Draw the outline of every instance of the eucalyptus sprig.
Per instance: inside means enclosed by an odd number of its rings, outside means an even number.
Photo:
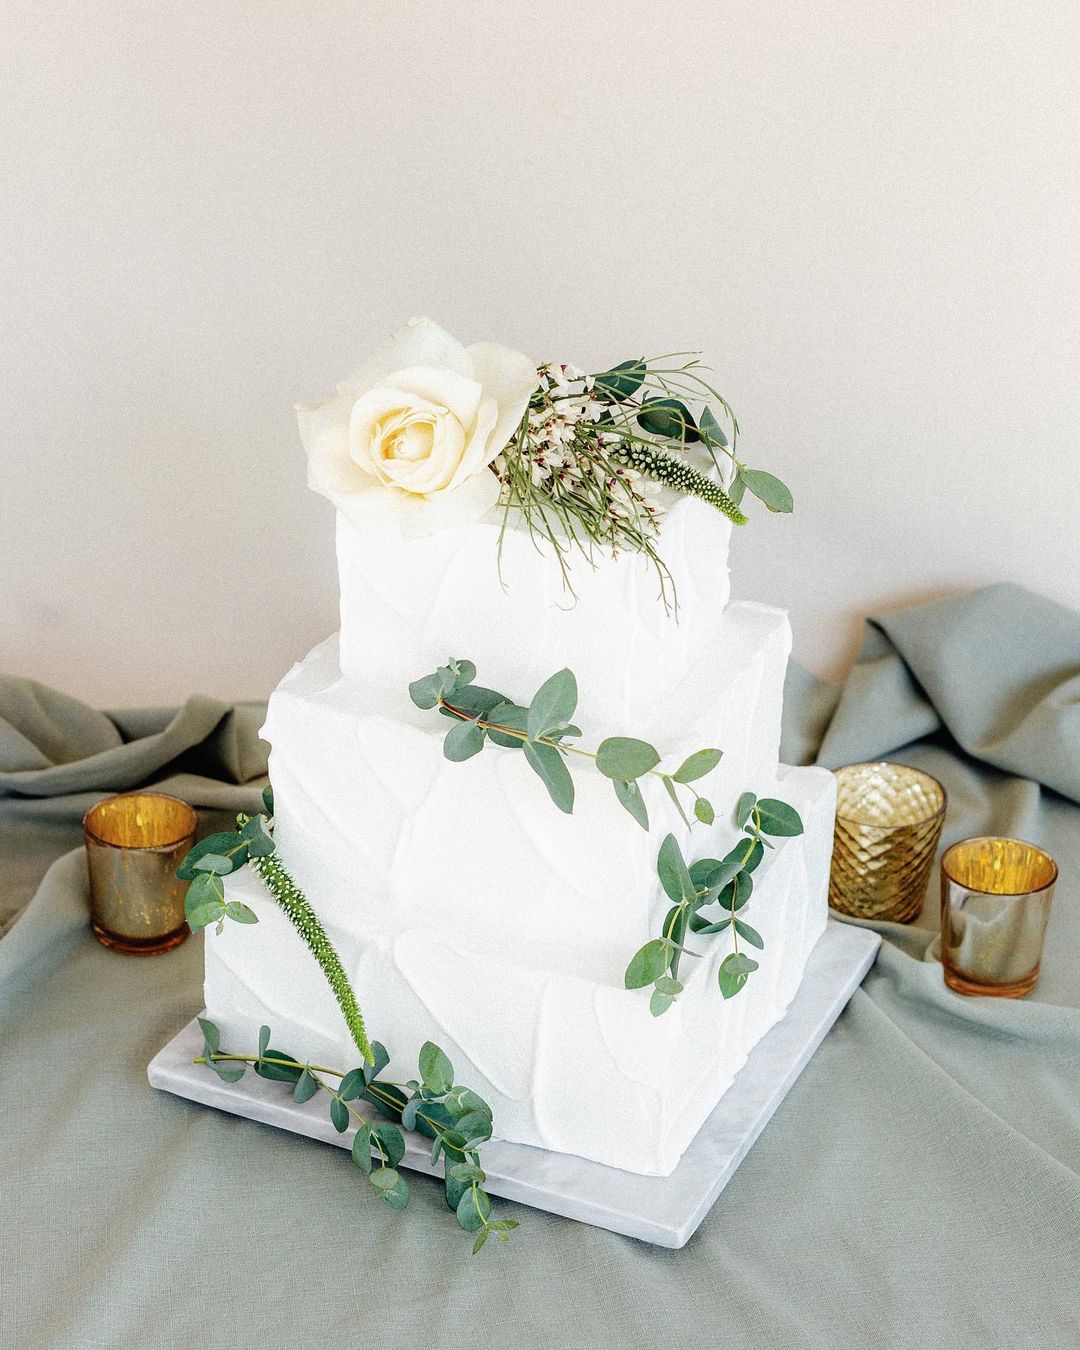
[[[453,658],[434,672],[409,684],[410,699],[422,710],[436,709],[456,722],[443,741],[444,756],[451,761],[465,761],[481,751],[488,742],[505,749],[518,749],[543,782],[554,804],[566,814],[572,814],[576,790],[565,760],[572,755],[588,758],[612,784],[617,800],[643,829],[649,830],[648,810],[639,783],[645,776],[659,779],[686,825],[691,825],[677,791],[685,787],[691,798],[695,818],[708,825],[716,818],[712,804],[691,786],[717,767],[723,752],[710,747],[693,752],[673,773],[660,769],[661,755],[652,744],[640,739],[620,736],[603,739],[595,752],[566,742],[583,734],[572,722],[578,699],[577,679],[568,668],[555,673],[543,683],[528,706],[517,704],[506,695],[473,683],[477,672],[473,661]]]
[[[723,859],[703,858],[688,865],[673,834],[668,834],[661,845],[656,866],[662,888],[672,904],[663,921],[660,936],[649,941],[634,954],[623,977],[627,990],[654,986],[649,1005],[653,1016],[660,1016],[669,1009],[685,987],[678,977],[682,955],[700,956],[685,946],[687,932],[703,937],[731,931],[733,949],[720,964],[717,977],[721,993],[726,1000],[740,991],[759,964],[740,949],[739,939],[760,950],[765,946],[761,935],[745,921],[745,909],[753,890],[752,874],[761,863],[766,847],[773,847],[766,836],[793,837],[803,833],[803,822],[795,808],[778,799],[758,798],[750,791],[739,797],[734,820],[745,836]]]
[[[731,407],[705,377],[706,366],[693,354],[627,360],[600,374],[590,375],[564,363],[550,363],[538,369],[538,385],[512,438],[491,466],[502,486],[503,527],[500,536],[500,557],[510,519],[521,519],[538,546],[554,552],[567,589],[572,592],[569,557],[576,549],[594,566],[598,549],[616,555],[623,551],[640,552],[655,566],[664,607],[677,608],[676,587],[656,541],[662,536],[662,514],[652,498],[652,485],[660,483],[708,502],[739,526],[748,521],[740,505],[747,490],[774,512],[791,512],[794,503],[789,489],[771,473],[747,467],[734,453],[739,427]],[[717,473],[716,480],[672,451],[700,444],[707,452]],[[721,456],[731,461],[721,470]]]
[[[204,1037],[203,1054],[193,1062],[207,1065],[227,1084],[240,1080],[249,1064],[261,1078],[291,1084],[295,1102],[303,1104],[322,1092],[327,1100],[330,1121],[340,1134],[355,1126],[350,1156],[380,1199],[396,1211],[406,1208],[409,1198],[409,1184],[397,1169],[407,1149],[398,1125],[373,1120],[353,1104],[365,1099],[384,1116],[432,1140],[431,1162],[434,1167],[442,1157],[445,1199],[463,1230],[477,1235],[472,1249],[476,1254],[493,1234],[504,1242],[518,1225],[516,1220],[491,1218],[491,1200],[484,1188],[486,1177],[480,1163],[480,1147],[492,1136],[492,1108],[474,1090],[454,1082],[453,1064],[441,1049],[429,1040],[421,1049],[418,1061],[419,1078],[400,1083],[378,1077],[389,1062],[389,1054],[380,1042],[373,1042],[373,1060],[348,1071],[307,1063],[272,1045],[270,1027],[261,1027],[258,1054],[236,1054],[221,1051],[219,1028],[210,1019],[198,1018]]]

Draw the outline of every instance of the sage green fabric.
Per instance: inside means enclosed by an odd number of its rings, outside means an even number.
[[[149,779],[214,810],[254,807],[264,763],[257,739],[258,711],[194,699],[176,714],[100,714],[27,681],[0,682],[0,907],[13,915],[57,858],[0,943],[0,1345],[25,1348],[500,1346],[530,1347],[1070,1347],[1080,1341],[1080,616],[1015,588],[1000,587],[870,620],[861,659],[842,690],[791,672],[785,742],[788,759],[835,763],[885,755],[929,769],[950,791],[944,842],[986,830],[1018,834],[1048,847],[1062,866],[1041,981],[1025,1002],[965,999],[946,991],[933,955],[936,883],[916,924],[880,926],[886,940],[877,964],[687,1248],[673,1253],[523,1208],[499,1206],[523,1222],[510,1244],[471,1257],[434,1184],[414,1178],[409,1210],[397,1215],[372,1198],[344,1153],[152,1092],[144,1073],[151,1055],[200,1007],[201,940],[152,960],[117,956],[88,934],[78,818],[97,795]]]

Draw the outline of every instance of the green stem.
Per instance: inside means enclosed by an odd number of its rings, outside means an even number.
[[[464,710],[448,702],[440,695],[437,705],[462,721],[473,722],[481,729],[499,732],[525,743],[537,743],[549,746],[564,754],[573,754],[596,761],[598,754],[576,746],[570,745],[548,736],[531,738],[527,732],[479,717],[475,717]],[[667,783],[676,781],[661,769],[655,768],[646,771],[645,776],[653,776]],[[690,787],[696,801],[697,795],[696,790]]]

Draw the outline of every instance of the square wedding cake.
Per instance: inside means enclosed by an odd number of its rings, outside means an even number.
[[[784,1015],[825,924],[834,803],[832,774],[779,764],[780,714],[791,632],[784,611],[729,600],[727,548],[746,488],[775,510],[791,509],[778,480],[740,465],[709,407],[695,414],[650,363],[631,361],[591,379],[567,367],[541,367],[491,343],[465,349],[428,320],[412,321],[324,403],[300,412],[312,486],[336,502],[341,629],[296,665],[273,692],[267,717],[276,853],[321,920],[372,1031],[391,1048],[390,1071],[406,1078],[423,1042],[436,1040],[493,1110],[496,1136],[642,1173],[668,1175],[761,1036]],[[259,923],[206,930],[206,1012],[231,1041],[253,1042],[266,1022],[302,1061],[355,1064],[357,1051],[328,982],[251,869],[226,877],[226,898],[249,905]],[[731,454],[731,475],[711,471],[712,452]]]

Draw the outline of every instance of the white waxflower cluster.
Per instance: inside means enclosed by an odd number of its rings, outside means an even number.
[[[507,455],[513,455],[528,474],[531,486],[576,514],[585,509],[592,537],[605,539],[615,552],[627,539],[627,529],[649,535],[658,534],[659,511],[651,499],[658,491],[658,485],[619,457],[624,440],[616,430],[605,429],[610,407],[594,397],[594,379],[571,364],[552,362],[538,369],[539,388],[531,402],[517,440],[494,463],[495,472],[505,482],[508,478]]]

